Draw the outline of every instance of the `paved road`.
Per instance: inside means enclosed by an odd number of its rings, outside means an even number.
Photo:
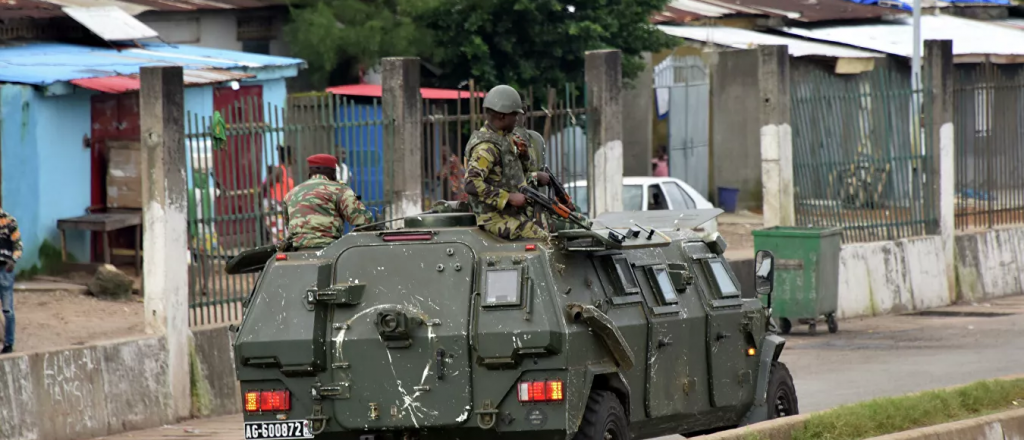
[[[832,335],[823,332],[813,337],[806,335],[806,327],[795,327],[781,360],[792,370],[803,414],[882,396],[891,396],[967,383],[978,380],[1024,373],[1024,303],[1024,297],[1013,297],[975,306],[962,306],[939,309],[944,313],[982,314],[986,316],[892,316],[840,322],[840,332]],[[241,416],[231,416],[109,437],[110,440],[162,440],[183,439],[236,440],[242,438]]]

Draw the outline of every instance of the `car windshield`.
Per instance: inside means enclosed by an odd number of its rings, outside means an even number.
[[[642,211],[642,185],[624,185],[622,191],[623,211]],[[588,188],[585,186],[567,186],[566,190],[574,202],[579,208],[582,213],[590,213],[588,202]]]

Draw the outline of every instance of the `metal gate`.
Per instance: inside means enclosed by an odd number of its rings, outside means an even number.
[[[669,175],[686,182],[705,197],[709,197],[709,128],[710,84],[707,66],[699,56],[677,56],[673,55],[655,67],[655,92],[660,108],[668,108],[669,142]]]

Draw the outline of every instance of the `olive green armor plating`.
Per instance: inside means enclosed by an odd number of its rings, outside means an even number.
[[[640,438],[718,430],[798,413],[792,378],[778,358],[786,341],[777,335],[768,310],[753,292],[741,292],[741,284],[723,256],[725,245],[720,237],[703,240],[690,229],[717,216],[721,210],[675,212],[677,229],[663,219],[667,212],[611,213],[592,220],[595,228],[560,231],[549,240],[504,241],[476,227],[472,213],[425,214],[406,218],[402,230],[349,233],[322,249],[275,254],[272,248],[241,254],[228,265],[228,273],[262,272],[247,302],[234,346],[237,375],[245,401],[246,438],[303,438],[359,440],[447,439],[599,440]],[[259,398],[262,394],[287,391],[288,405]],[[756,280],[771,280],[770,257]]]

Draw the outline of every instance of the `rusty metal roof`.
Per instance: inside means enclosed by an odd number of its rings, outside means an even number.
[[[203,10],[253,9],[287,5],[286,0],[44,0],[0,0],[0,19],[17,18],[42,18],[61,17],[66,15],[60,8],[65,7],[89,7],[116,6],[133,16],[147,11],[171,12],[185,12]]]
[[[15,18],[47,18],[65,16],[60,6],[55,4],[37,0],[0,0],[0,18],[4,19]]]
[[[76,79],[69,81],[76,86],[105,93],[117,94],[139,90],[140,86],[139,74],[100,77]],[[185,86],[199,86],[251,78],[257,76],[252,74],[213,69],[205,70],[183,70],[183,81]]]
[[[880,6],[859,4],[846,0],[674,0],[669,3],[665,10],[652,16],[651,22],[662,24],[683,24],[694,20],[740,16],[780,17],[802,22],[813,22],[876,19],[886,17],[906,15],[905,11]]]

